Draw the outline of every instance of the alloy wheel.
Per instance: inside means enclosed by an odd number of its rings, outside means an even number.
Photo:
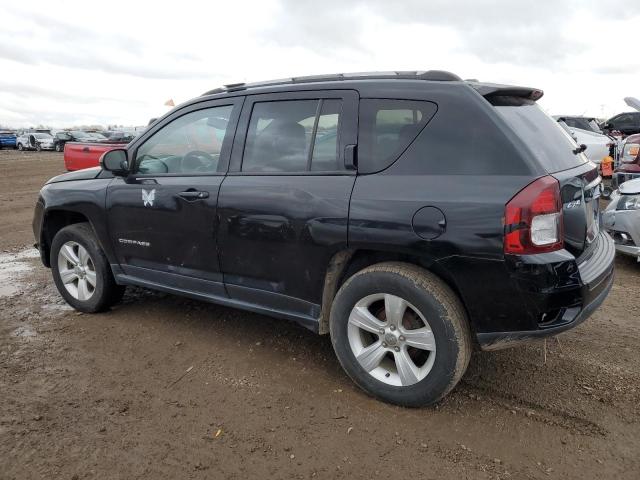
[[[436,353],[435,337],[428,322],[418,309],[401,297],[385,293],[368,295],[356,303],[349,316],[347,334],[352,353],[362,368],[379,381],[392,386],[408,386],[420,382],[428,375],[434,364]]]
[[[74,298],[81,301],[85,301],[90,299],[96,290],[97,277],[94,263],[86,248],[74,241],[68,241],[62,245],[58,254],[58,269],[60,278],[66,289]]]

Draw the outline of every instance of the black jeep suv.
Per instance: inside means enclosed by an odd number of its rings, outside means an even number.
[[[560,126],[536,106],[541,90],[467,81],[447,72],[429,71],[307,77],[256,84],[236,84],[213,90],[180,106],[158,120],[128,146],[102,155],[101,166],[52,178],[39,193],[33,226],[43,263],[51,267],[58,290],[68,303],[82,312],[102,311],[120,299],[126,285],[141,286],[292,320],[320,334],[330,334],[337,357],[350,377],[366,391],[386,401],[409,406],[432,404],[450,391],[464,374],[473,348],[496,349],[562,332],[582,322],[603,302],[613,282],[614,247],[611,239],[600,227],[598,171]]]

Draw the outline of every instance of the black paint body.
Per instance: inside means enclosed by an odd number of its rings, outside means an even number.
[[[55,177],[42,189],[34,217],[34,230],[44,263],[48,265],[52,234],[66,221],[89,221],[105,251],[118,282],[149,287],[295,320],[316,331],[325,305],[328,272],[337,270],[339,279],[350,273],[349,259],[375,258],[415,262],[440,276],[461,297],[477,340],[485,348],[498,348],[516,340],[553,334],[576,325],[603,301],[613,281],[613,251],[610,237],[597,231],[589,200],[598,171],[592,163],[553,175],[560,181],[564,204],[581,198],[581,210],[565,210],[566,249],[554,253],[507,257],[503,252],[505,203],[534,179],[548,174],[479,92],[464,82],[434,82],[415,80],[347,80],[259,87],[201,97],[173,110],[126,147],[130,164],[134,164],[137,148],[164,125],[188,112],[210,106],[235,105],[232,123],[235,133],[222,149],[219,173],[207,175],[115,175],[95,169]],[[424,129],[395,162],[382,171],[364,174],[352,169],[300,174],[242,173],[241,166],[244,143],[253,101],[268,99],[304,99],[309,98],[341,98],[344,104],[339,150],[343,156],[357,145],[358,103],[360,98],[390,98],[430,101],[438,108]],[[143,206],[142,189],[156,189],[154,207]],[[177,194],[189,190],[207,192],[206,199],[185,200]],[[150,243],[147,248],[120,242],[124,238]],[[346,259],[337,265],[336,258]]]

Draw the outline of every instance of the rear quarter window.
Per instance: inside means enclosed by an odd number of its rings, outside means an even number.
[[[362,99],[360,102],[358,144],[358,169],[360,173],[371,173],[380,171],[391,165],[407,148],[433,116],[437,109],[436,104],[428,101],[398,100],[390,99]]]

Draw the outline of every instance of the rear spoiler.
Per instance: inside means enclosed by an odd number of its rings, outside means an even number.
[[[485,97],[504,96],[526,98],[535,101],[539,100],[543,96],[544,92],[542,90],[533,88],[497,84],[468,82],[469,85],[473,88],[481,95]]]

